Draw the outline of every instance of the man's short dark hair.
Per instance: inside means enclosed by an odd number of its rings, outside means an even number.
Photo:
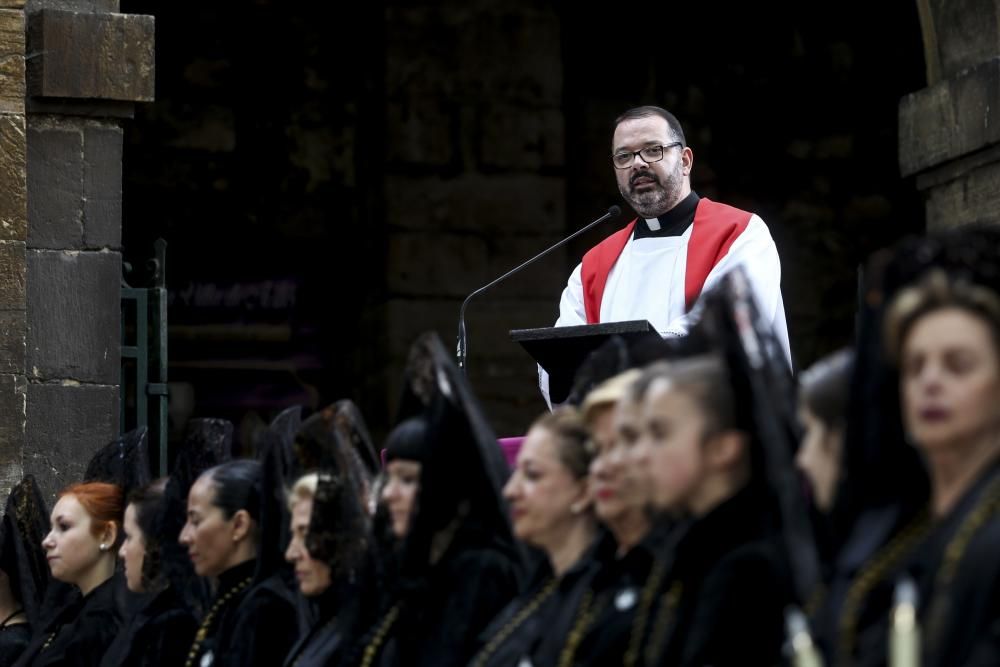
[[[675,141],[679,141],[685,146],[687,145],[683,130],[678,120],[672,113],[658,106],[647,105],[632,108],[624,112],[615,120],[614,127],[617,128],[623,121],[633,120],[655,116],[661,117],[666,121]]]

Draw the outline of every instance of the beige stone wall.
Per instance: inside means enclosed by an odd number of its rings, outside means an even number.
[[[26,310],[26,282],[25,249],[27,233],[27,200],[25,88],[25,17],[23,0],[0,0],[0,494],[21,478],[25,433],[26,395],[25,360]]]

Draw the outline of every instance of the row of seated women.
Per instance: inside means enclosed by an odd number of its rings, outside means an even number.
[[[573,401],[534,422],[510,471],[476,399],[436,337],[422,337],[413,348],[397,423],[378,458],[358,421],[344,429],[343,411],[328,407],[304,421],[273,427],[260,459],[207,463],[185,454],[169,479],[136,485],[118,471],[119,484],[95,480],[63,489],[43,530],[31,520],[43,500],[26,479],[8,500],[0,562],[0,665],[475,665],[479,666],[680,665],[995,665],[1000,663],[1000,265],[997,232],[970,229],[898,249],[869,287],[854,350],[822,361],[792,384],[779,346],[755,322],[753,307],[738,273],[710,297],[694,334],[679,344],[637,347],[613,340],[581,369]]]

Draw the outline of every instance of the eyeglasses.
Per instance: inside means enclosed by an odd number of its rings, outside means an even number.
[[[636,154],[647,164],[662,160],[664,155],[664,151],[675,146],[681,146],[683,142],[673,142],[668,144],[664,145],[646,147],[638,151],[625,151],[617,153],[612,156],[612,161],[616,169],[627,169],[633,164]]]

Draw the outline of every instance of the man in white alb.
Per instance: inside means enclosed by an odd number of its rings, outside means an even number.
[[[790,362],[790,351],[780,286],[780,263],[776,247],[763,220],[755,214],[699,197],[691,188],[690,178],[694,157],[677,119],[669,112],[653,105],[629,109],[616,120],[612,146],[612,160],[620,193],[640,217],[589,250],[572,273],[560,300],[560,314],[555,326],[564,326],[647,319],[663,337],[685,335],[698,308],[698,297],[735,266],[744,266],[763,317],[769,321]],[[547,378],[542,371],[541,385],[547,401]]]

